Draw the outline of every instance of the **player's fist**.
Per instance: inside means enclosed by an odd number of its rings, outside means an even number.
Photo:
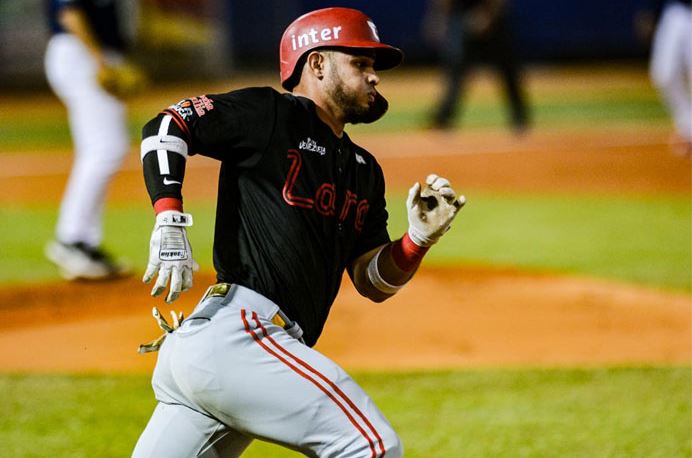
[[[414,243],[422,247],[432,246],[449,228],[456,215],[465,203],[465,196],[458,197],[447,179],[432,174],[427,177],[424,188],[417,182],[410,188],[407,203],[407,209],[409,226],[408,231],[409,236]]]
[[[149,283],[158,272],[158,278],[151,292],[152,296],[157,296],[164,292],[170,280],[169,292],[165,302],[170,303],[177,299],[182,291],[186,291],[192,287],[192,273],[198,269],[197,263],[193,260],[191,247],[188,240],[185,227],[192,226],[192,215],[170,210],[159,213],[156,219],[156,223],[151,235],[149,257],[147,268],[143,278],[143,283]]]

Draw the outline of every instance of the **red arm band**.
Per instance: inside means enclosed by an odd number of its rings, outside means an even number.
[[[406,232],[402,238],[392,243],[391,252],[392,258],[397,266],[398,267],[405,272],[409,272],[418,266],[429,249],[429,247],[421,247],[417,245],[412,241]]]
[[[160,213],[167,210],[174,210],[182,212],[183,210],[182,200],[175,198],[166,197],[157,200],[154,204],[154,210],[156,214]]]

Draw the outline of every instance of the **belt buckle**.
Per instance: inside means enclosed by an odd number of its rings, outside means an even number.
[[[218,283],[209,287],[209,288],[204,298],[213,297],[225,297],[230,290],[232,285],[228,283]]]
[[[280,315],[281,314],[277,312],[271,320],[273,324],[274,324],[284,329],[286,328],[287,324],[284,320]]]
[[[304,344],[305,342],[303,338],[303,330],[297,322],[291,320],[279,309],[275,315],[271,319],[272,323],[284,329],[290,336]]]

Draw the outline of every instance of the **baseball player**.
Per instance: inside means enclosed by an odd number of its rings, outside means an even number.
[[[487,63],[494,67],[502,81],[510,116],[509,120],[512,128],[516,133],[521,134],[527,130],[530,124],[529,109],[522,85],[522,72],[521,63],[516,52],[510,18],[508,0],[430,0],[432,15],[443,17],[444,38],[441,47],[444,75],[446,80],[445,87],[432,119],[431,126],[438,129],[448,129],[453,127],[453,122],[462,103],[464,89],[472,68],[480,64]]]
[[[399,438],[375,404],[341,367],[314,349],[340,285],[345,270],[361,295],[378,303],[392,296],[410,280],[426,252],[447,230],[464,202],[446,179],[430,174],[423,186],[414,183],[407,200],[409,227],[407,233],[393,242],[388,235],[383,173],[374,156],[352,142],[343,129],[346,123],[371,123],[387,111],[387,102],[377,90],[378,71],[393,68],[402,61],[402,51],[380,42],[375,24],[360,11],[347,8],[326,8],[304,14],[287,27],[280,42],[280,72],[282,86],[291,93],[280,93],[270,88],[251,88],[186,99],[164,110],[144,127],[141,151],[146,185],[156,213],[145,283],[157,276],[151,295],[165,294],[169,303],[191,286],[194,264],[186,230],[194,223],[191,215],[183,212],[181,188],[188,156],[198,153],[221,161],[214,246],[214,265],[219,283],[210,286],[190,317],[169,325],[155,312],[166,336],[141,350],[160,350],[152,382],[158,404],[134,450],[134,457],[238,457],[254,438],[270,441],[315,457],[401,457],[403,449]]]
[[[651,51],[650,71],[652,80],[658,89],[665,103],[672,115],[675,127],[675,137],[672,143],[673,150],[677,153],[692,158],[692,0],[669,0],[664,2],[661,15],[656,28]]]
[[[125,64],[121,53],[125,50],[125,41],[120,29],[115,0],[48,0],[48,15],[52,35],[48,43],[45,56],[45,70],[49,84],[66,107],[75,150],[75,159],[61,205],[56,230],[56,239],[46,245],[46,256],[58,266],[65,279],[102,279],[124,274],[125,269],[100,247],[102,240],[102,217],[107,185],[120,166],[129,146],[124,104],[116,96],[123,74],[134,84],[138,81],[137,72]]]

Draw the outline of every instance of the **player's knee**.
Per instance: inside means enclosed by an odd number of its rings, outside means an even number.
[[[106,145],[93,155],[98,158],[100,170],[104,173],[111,174],[117,171],[121,167],[123,162],[129,151],[129,146],[125,143],[115,143],[111,145]]]
[[[345,447],[343,443],[339,444],[332,444],[328,451],[324,450],[318,456],[336,456],[368,458],[384,456],[387,458],[401,458],[403,455],[403,446],[399,437],[394,430],[389,427],[377,427],[377,437],[369,435],[365,439],[362,435],[354,437],[350,444]],[[339,450],[336,455],[333,454],[335,450]],[[334,447],[338,447],[338,449],[331,449]]]
[[[107,147],[103,152],[106,157],[115,162],[120,163],[125,157],[129,152],[129,140],[126,136],[117,141]]]
[[[660,90],[664,90],[670,86],[675,82],[676,75],[671,65],[658,65],[650,67],[650,78],[655,86]]]

